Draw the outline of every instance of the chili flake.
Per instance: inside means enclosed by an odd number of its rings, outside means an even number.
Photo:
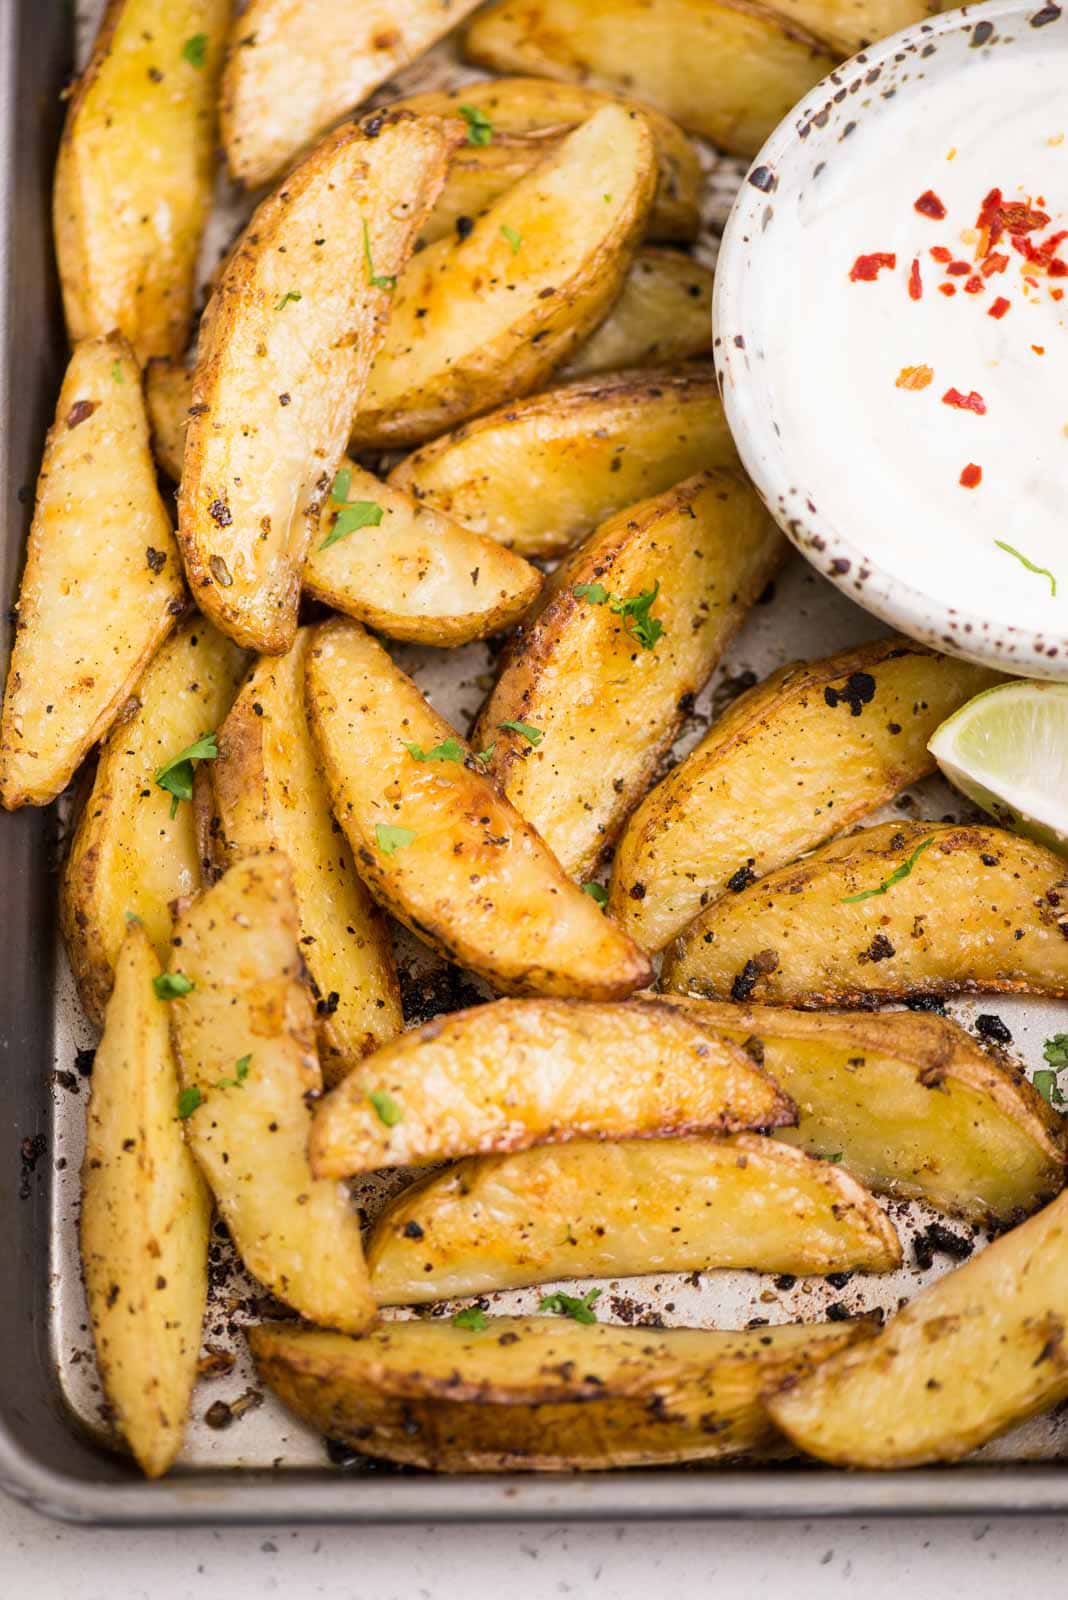
[[[973,489],[978,487],[982,480],[982,470],[980,466],[970,462],[962,470],[959,481],[962,487]]]
[[[954,387],[950,387],[942,397],[942,403],[958,409],[971,411],[978,415],[985,415],[987,408],[982,396],[977,391],[972,391],[966,396]]]
[[[932,190],[928,189],[914,202],[914,209],[921,214],[935,220],[943,220],[946,215],[946,207],[940,199]]]
[[[851,281],[874,281],[883,268],[892,269],[896,268],[896,253],[877,252],[858,256],[851,269],[849,275]]]
[[[1010,203],[1001,205],[999,209],[1000,219],[1006,231],[1013,235],[1022,234],[1040,229],[1048,225],[1050,218],[1047,213],[1024,204]]]
[[[983,292],[984,286],[982,279],[977,275],[972,275],[964,285],[964,291],[969,294],[975,294]]]
[[[925,388],[932,382],[934,374],[932,367],[925,365],[910,366],[902,368],[896,380],[896,387],[908,390],[921,390]]]
[[[940,292],[947,297],[953,297],[956,293],[956,286],[951,283],[942,283],[939,287]]]
[[[966,276],[970,274],[972,269],[969,263],[961,260],[954,260],[946,268],[947,275],[954,276]]]
[[[914,258],[910,270],[908,285],[908,292],[911,299],[917,301],[921,299],[923,290],[920,269],[919,258]]]
[[[1007,254],[995,252],[987,256],[980,269],[983,276],[987,277],[995,273],[1004,273],[1009,263],[1009,258]]]
[[[999,296],[991,305],[988,310],[988,315],[998,320],[1002,318],[1010,308],[1010,301],[1003,296]]]
[[[931,247],[929,253],[936,262],[943,263],[948,263],[953,259],[951,250],[943,246]]]

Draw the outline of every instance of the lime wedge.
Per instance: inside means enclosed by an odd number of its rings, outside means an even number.
[[[976,696],[938,728],[928,746],[947,779],[1002,825],[1031,837],[1062,854],[1068,854],[1068,684],[1018,680],[996,686]]]

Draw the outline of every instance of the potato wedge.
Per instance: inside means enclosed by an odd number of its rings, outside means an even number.
[[[393,1039],[403,1026],[399,987],[386,923],[363,885],[344,839],[338,836],[304,712],[304,668],[311,631],[302,628],[285,658],[261,658],[218,733],[218,756],[211,773],[223,862],[228,863],[267,850],[280,850],[290,863],[300,926],[300,947],[317,1003],[317,1035],[324,1081],[335,1084],[366,1054]]]
[[[155,357],[147,365],[144,376],[145,401],[153,454],[160,469],[177,485],[181,477],[186,431],[190,419],[188,409],[192,402],[193,372],[179,361]]]
[[[617,511],[664,491],[700,470],[739,464],[711,370],[696,368],[690,371],[623,374],[579,382],[540,394],[469,424],[411,454],[391,472],[389,481],[471,529],[492,537],[530,558],[561,555]]]
[[[364,0],[356,12],[349,0],[249,0],[233,23],[221,92],[221,136],[232,176],[252,188],[279,175],[313,140],[463,19],[479,0]]]
[[[151,356],[177,356],[185,349],[192,317],[197,259],[214,183],[215,103],[230,12],[230,0],[110,0],[87,66],[70,101],[55,173],[54,198],[55,243],[67,325],[72,342],[121,330],[143,364]]]
[[[370,372],[353,424],[353,449],[393,448],[422,442],[467,419],[538,388],[604,318],[617,297],[644,230],[656,183],[656,157],[650,127],[640,113],[609,103],[566,137],[555,154],[514,186],[478,218],[466,239],[442,238],[417,256],[397,285],[390,325]],[[455,132],[454,118],[441,121]]]
[[[653,1001],[613,1005],[551,1000],[504,1000],[441,1017],[410,1032],[369,1059],[317,1107],[308,1149],[316,1176],[343,1177],[393,1166],[425,1164],[464,1155],[517,1150],[545,1142],[737,1131],[782,1125],[794,1119],[794,1109],[740,1047],[706,1030],[681,1009]]]
[[[712,348],[712,271],[679,251],[644,247],[635,258],[620,295],[609,314],[559,374],[565,378],[582,378],[608,372],[674,364],[708,354]]]
[[[919,1199],[978,1223],[1011,1223],[1049,1201],[1064,1185],[1068,1145],[1067,1123],[1030,1085],[1020,1070],[1004,1065],[952,1020],[929,1014],[803,1013],[779,1007],[750,1007],[675,997],[673,1002],[717,1032],[742,1044],[799,1106],[799,1125],[781,1128],[776,1136],[814,1155],[839,1155],[843,1166],[869,1188],[901,1198]]]
[[[905,1467],[959,1458],[1012,1426],[1068,1397],[1065,1307],[1068,1302],[1068,1196],[1064,1196],[921,1293],[893,1318],[861,1354],[842,1353],[823,1373],[782,1385],[767,1400],[776,1422],[800,1448],[829,1462],[869,1468]]]
[[[843,56],[852,55],[865,46],[887,37],[949,7],[940,0],[776,0],[775,11],[809,31]]]
[[[641,111],[653,133],[658,169],[656,194],[647,219],[647,237],[663,241],[692,242],[698,236],[703,178],[697,149],[678,125],[652,107],[582,85],[556,83],[540,77],[506,77],[471,83],[450,91],[430,91],[405,98],[399,104],[421,115],[461,114],[460,106],[482,112],[482,123],[467,131],[467,143],[455,153],[444,191],[421,234],[426,243],[452,232],[459,216],[475,217],[555,149],[567,133],[607,103],[618,102]]]
[[[589,876],[649,784],[682,723],[684,706],[699,692],[751,606],[783,559],[785,542],[753,489],[739,474],[706,472],[611,518],[556,572],[548,604],[519,637],[472,735],[476,748],[494,747],[489,770],[520,813],[537,829],[570,875]]]
[[[61,927],[83,1007],[95,1024],[101,1025],[129,915],[136,915],[161,961],[168,957],[172,931],[171,902],[194,893],[202,877],[194,811],[154,783],[155,773],[224,720],[247,664],[246,654],[199,616],[186,621],[160,651],[139,682],[102,749],[93,785],[80,815],[63,874],[60,901]]]
[[[320,1090],[322,1081],[314,1044],[314,1007],[301,977],[298,912],[289,864],[276,852],[240,860],[178,915],[170,972],[192,986],[170,1001],[172,1033],[183,1086],[181,1105],[190,1144],[247,1269],[308,1319],[349,1332],[360,1331],[375,1318],[357,1216],[342,1185],[312,1178],[306,1152],[310,1113],[306,1098]]]
[[[1068,996],[1068,866],[1041,846],[994,827],[893,821],[837,840],[735,895],[724,896],[698,917],[668,951],[662,977],[665,988],[720,999],[753,1000],[810,1007],[868,1003],[926,993],[997,992]]]
[[[586,1326],[554,1317],[490,1318],[484,1329],[468,1330],[440,1321],[394,1321],[356,1340],[284,1323],[253,1326],[247,1335],[261,1379],[305,1424],[366,1454],[441,1472],[520,1470],[586,1470],[782,1453],[782,1442],[770,1426],[759,1396],[767,1386],[801,1378],[829,1356],[863,1338],[868,1329],[858,1324],[766,1327],[742,1332]]]
[[[128,929],[118,961],[114,993],[94,1063],[82,1175],[80,1243],[88,1305],[102,1383],[121,1430],[143,1471],[151,1478],[163,1474],[178,1454],[196,1375],[207,1290],[211,1197],[185,1142],[177,1112],[178,1082],[169,1036],[166,1006],[152,991],[161,968],[145,929],[135,921]]]
[[[381,1304],[413,1304],[570,1278],[609,1277],[733,1268],[802,1275],[854,1270],[887,1271],[901,1264],[901,1251],[895,1230],[876,1200],[849,1173],[761,1135],[744,1133],[727,1138],[690,1138],[549,1145],[512,1154],[474,1157],[415,1184],[390,1203],[378,1219],[367,1246],[373,1291]]]
[[[170,520],[159,494],[151,456],[137,364],[124,338],[116,334],[76,346],[62,384],[55,420],[46,442],[17,609],[17,622],[0,725],[0,799],[6,808],[47,804],[61,792],[92,745],[106,733],[187,601]]]
[[[500,0],[476,17],[465,34],[465,52],[472,61],[496,71],[524,73],[630,92],[734,155],[753,156],[782,118],[834,65],[838,58],[796,22],[790,22],[753,0],[550,0]]]
[[[935,769],[926,744],[943,719],[998,678],[989,670],[936,653],[902,638],[892,637],[847,650],[820,662],[788,664],[736,701],[693,750],[649,795],[629,820],[616,855],[610,902],[613,913],[647,949],[663,949],[711,900],[789,862],[853,823]]]
[[[295,634],[301,570],[344,448],[349,422],[392,307],[389,285],[401,270],[442,183],[456,132],[443,121],[383,113],[346,125],[322,143],[277,192],[261,204],[221,273],[202,329],[179,493],[179,536],[189,580],[202,611],[239,642],[262,653],[285,654]]]
[[[499,792],[451,727],[429,707],[417,687],[358,624],[340,618],[316,628],[306,667],[309,718],[319,749],[332,805],[371,892],[420,937],[503,990],[595,999],[618,999],[648,983],[652,971],[646,958],[565,875],[544,843]]]

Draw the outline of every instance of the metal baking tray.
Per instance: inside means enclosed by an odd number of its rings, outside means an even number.
[[[1068,1508],[1068,1407],[1034,1421],[955,1468],[886,1474],[852,1474],[803,1465],[451,1478],[389,1468],[329,1447],[264,1396],[247,1362],[240,1328],[264,1309],[256,1287],[242,1276],[222,1235],[213,1244],[212,1290],[205,1340],[234,1366],[197,1386],[186,1448],[172,1476],[150,1485],[107,1443],[107,1420],[94,1367],[77,1257],[78,1173],[92,1038],[78,1008],[55,929],[56,874],[66,816],[63,805],[46,812],[27,810],[1,820],[0,892],[9,938],[0,965],[0,1040],[7,1080],[1,1113],[0,1214],[10,1246],[0,1312],[0,1487],[43,1513],[82,1523],[138,1524],[410,1521],[1065,1512]],[[66,357],[51,246],[50,182],[62,115],[61,93],[76,52],[67,0],[0,6],[0,506],[0,592],[13,604],[40,454]],[[602,1305],[612,1320],[739,1327],[750,1321],[820,1320],[834,1304],[851,1313],[878,1305],[890,1310],[950,1264],[938,1259],[881,1278],[784,1282],[740,1271],[605,1282]],[[749,620],[697,707],[678,749],[684,750],[737,692],[787,659],[821,654],[884,631],[796,557]],[[491,662],[484,646],[448,653],[402,648],[397,655],[446,714],[463,727],[482,696]],[[410,1011],[424,1015],[468,1001],[471,984],[404,939],[399,947]],[[1033,1001],[997,1001],[1020,1057],[1037,1065],[1043,1037],[1066,1024],[1066,1011]],[[700,249],[709,258],[742,168],[709,154],[709,229]],[[960,799],[933,779],[895,805],[912,815],[960,816]],[[221,180],[218,211],[204,254],[208,269],[242,220],[233,196]],[[445,48],[409,71],[404,89],[457,78],[458,65]],[[931,1217],[920,1205],[890,1206],[905,1241]],[[494,1310],[532,1311],[543,1288],[490,1297]],[[385,1191],[369,1183],[353,1199],[371,1215]],[[989,1005],[960,1002],[950,1009],[966,1024]],[[81,42],[96,24],[95,4],[78,17]]]

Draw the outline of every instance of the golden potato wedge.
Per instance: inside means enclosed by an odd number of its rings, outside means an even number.
[[[777,1423],[801,1449],[826,1461],[868,1468],[894,1468],[957,1459],[1005,1430],[1068,1397],[1068,1352],[1065,1348],[1065,1307],[1068,1302],[1068,1194],[917,1295],[861,1352],[839,1354],[824,1373],[780,1384],[767,1403]]]
[[[151,437],[152,450],[158,466],[176,484],[181,478],[186,431],[190,419],[188,409],[192,402],[193,372],[179,361],[155,357],[147,365],[144,376],[145,402]]]
[[[231,174],[251,188],[278,176],[305,147],[463,19],[479,0],[364,0],[356,11],[349,0],[249,0],[235,20],[229,43],[221,94],[221,132]]]
[[[485,637],[515,623],[535,602],[544,581],[536,568],[489,537],[472,532],[397,487],[387,484],[345,459],[303,568],[303,592],[393,638],[439,646],[455,646]],[[356,525],[353,535],[342,531],[350,521]]]
[[[300,947],[317,1003],[317,1036],[323,1075],[328,1084],[336,1083],[366,1054],[393,1039],[403,1026],[399,987],[386,923],[363,885],[344,839],[337,834],[304,711],[304,672],[310,632],[302,628],[286,657],[260,659],[219,731],[217,760],[211,774],[223,863],[265,851],[280,850],[290,863],[300,926]]]
[[[632,93],[732,154],[753,156],[783,117],[834,65],[838,58],[804,28],[754,0],[498,0],[473,20],[464,37],[468,58],[498,72],[528,73]]]
[[[651,129],[640,113],[609,103],[564,139],[556,153],[510,189],[477,219],[467,238],[443,238],[419,254],[398,282],[390,325],[370,371],[353,426],[353,449],[393,448],[422,442],[461,422],[539,387],[606,316],[618,294],[643,233],[655,189],[656,159]],[[455,132],[455,118],[440,122]]]
[[[393,1166],[426,1164],[463,1155],[517,1150],[548,1141],[657,1136],[694,1132],[723,1133],[782,1125],[794,1119],[794,1109],[744,1051],[693,1021],[679,1008],[652,1001],[615,1005],[538,999],[501,1001],[434,1019],[368,1059],[316,1108],[309,1145],[312,1170],[319,1177],[342,1177]]]
[[[563,84],[539,77],[506,77],[471,83],[450,91],[427,91],[397,103],[421,115],[465,115],[466,144],[455,153],[443,193],[421,234],[426,243],[452,232],[460,216],[475,217],[556,148],[569,131],[607,103],[616,102],[640,110],[650,126],[655,144],[658,170],[656,194],[646,224],[647,237],[664,241],[692,242],[698,236],[703,178],[697,149],[675,122],[649,106],[582,85]]]
[[[645,248],[636,255],[620,295],[609,314],[562,370],[561,377],[578,378],[614,371],[672,364],[709,354],[712,348],[712,271],[677,250]]]
[[[854,1270],[887,1271],[901,1264],[901,1251],[895,1230],[877,1201],[849,1174],[768,1137],[745,1133],[726,1138],[689,1138],[548,1145],[511,1154],[474,1157],[416,1183],[389,1204],[376,1223],[367,1247],[373,1290],[380,1304],[412,1304],[576,1277],[614,1277],[733,1268],[802,1275]]]
[[[314,1043],[314,1007],[302,975],[298,913],[289,864],[275,851],[239,861],[179,914],[171,962],[171,1026],[183,1087],[179,1105],[190,1143],[246,1267],[268,1288],[310,1320],[349,1332],[360,1331],[375,1318],[357,1218],[342,1185],[312,1178],[306,1148],[311,1113],[306,1097],[319,1092],[322,1081]]]
[[[738,1332],[587,1325],[547,1316],[524,1318],[493,1317],[474,1331],[441,1321],[393,1321],[356,1340],[280,1322],[251,1327],[247,1335],[261,1379],[305,1424],[368,1455],[442,1472],[518,1470],[586,1470],[782,1453],[782,1440],[771,1427],[759,1396],[766,1387],[809,1374],[818,1363],[869,1334],[865,1325],[777,1326]]]
[[[734,895],[724,896],[700,915],[668,951],[662,975],[665,988],[715,999],[753,1000],[807,1007],[868,1003],[917,995],[985,991],[1068,996],[1068,865],[1045,848],[995,827],[892,821],[835,841]]]
[[[1065,1120],[1032,1088],[1021,1071],[1001,1063],[952,1020],[929,1014],[803,1013],[780,1007],[751,1007],[676,997],[671,1001],[715,1031],[742,1044],[797,1104],[801,1119],[796,1127],[782,1126],[777,1136],[813,1155],[839,1156],[844,1167],[871,1189],[903,1198],[919,1199],[977,1222],[1011,1223],[1049,1201],[1064,1185],[1068,1145]]]
[[[628,821],[616,855],[610,901],[613,913],[647,949],[662,950],[711,900],[789,862],[853,823],[935,769],[926,744],[943,719],[998,678],[990,670],[936,653],[910,641],[892,637],[847,650],[820,662],[788,664],[736,701],[712,727],[694,750],[655,787]]]
[[[465,426],[410,455],[391,472],[389,481],[432,507],[530,557],[553,557],[563,553],[615,512],[664,491],[700,470],[739,464],[711,369],[623,374],[579,382],[532,397]]]
[[[135,920],[129,927],[118,959],[114,992],[94,1064],[82,1175],[80,1243],[88,1305],[102,1383],[120,1428],[144,1473],[153,1478],[165,1472],[179,1451],[196,1374],[207,1289],[211,1197],[186,1144],[178,1116],[178,1080],[170,1044],[166,1006],[152,991],[161,968],[145,930]]]
[[[202,611],[239,642],[264,653],[285,654],[295,634],[301,569],[342,454],[351,415],[391,311],[393,283],[442,184],[456,131],[446,122],[383,112],[346,125],[324,141],[256,212],[218,280],[201,334],[179,492],[179,536],[189,581]]]
[[[116,334],[78,344],[70,360],[44,451],[17,610],[17,622],[0,724],[0,800],[6,808],[47,804],[61,792],[92,745],[106,734],[147,665],[187,603],[176,544],[151,461],[138,365],[124,338]]]
[[[350,842],[361,873],[375,897],[424,940],[505,991],[615,1000],[648,983],[652,971],[646,958],[565,874],[541,839],[502,796],[452,728],[431,709],[415,685],[359,624],[338,618],[315,629],[306,668],[309,720],[322,756],[322,767],[334,812]]]
[[[72,342],[121,330],[142,363],[152,356],[176,356],[185,349],[192,315],[197,259],[214,183],[215,103],[230,12],[230,0],[110,0],[87,66],[70,101],[55,173],[54,198],[55,243],[68,331]]]
[[[171,903],[196,891],[202,875],[193,806],[174,803],[174,796],[154,783],[156,773],[223,721],[248,661],[244,653],[200,617],[187,620],[164,645],[145,673],[103,746],[91,791],[81,811],[64,870],[60,900],[61,927],[83,1006],[92,1021],[101,1024],[129,914],[137,917],[161,961],[167,959],[172,931]]]
[[[869,45],[949,7],[941,0],[776,0],[775,11],[809,31],[841,55],[848,56]]]
[[[699,692],[749,609],[783,559],[785,542],[753,489],[739,474],[707,472],[611,518],[555,573],[549,602],[519,639],[480,715],[472,740],[477,748],[494,747],[489,770],[520,813],[538,830],[569,874],[588,877],[651,781],[681,725],[684,707]]]

